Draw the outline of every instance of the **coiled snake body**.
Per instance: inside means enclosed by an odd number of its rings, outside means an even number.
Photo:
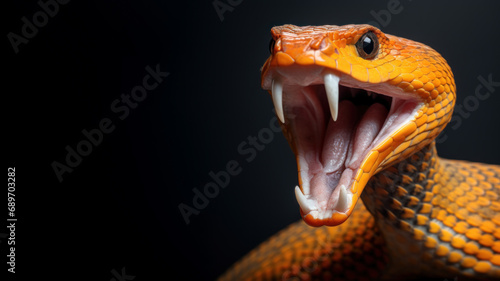
[[[450,120],[456,99],[454,78],[449,66],[437,52],[424,44],[386,34],[369,25],[323,26],[299,26],[285,25],[272,28],[271,54],[262,69],[262,86],[270,92],[285,135],[297,159],[299,184],[295,191],[303,220],[294,224],[272,237],[250,253],[225,273],[219,280],[401,280],[428,277],[464,280],[500,280],[500,166],[443,159],[437,156],[434,140]]]

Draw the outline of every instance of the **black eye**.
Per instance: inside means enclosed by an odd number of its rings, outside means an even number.
[[[378,54],[379,44],[377,36],[371,31],[370,31],[361,36],[362,37],[356,42],[356,46],[359,56],[365,59],[372,59]]]
[[[274,50],[275,45],[275,41],[272,37],[269,43],[269,50],[272,55]]]

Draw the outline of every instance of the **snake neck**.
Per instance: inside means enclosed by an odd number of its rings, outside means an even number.
[[[362,199],[367,208],[374,216],[378,223],[382,223],[390,225],[402,231],[406,230],[411,231],[413,228],[423,224],[429,218],[432,211],[432,206],[431,202],[433,195],[433,191],[438,188],[439,181],[436,177],[447,173],[439,161],[435,147],[435,143],[433,142],[414,154],[398,163],[391,166],[373,176],[368,183],[362,195]]]
[[[430,257],[428,250],[436,247],[436,239],[429,239],[429,224],[433,210],[431,202],[435,191],[439,190],[440,178],[450,176],[440,161],[435,148],[435,143],[433,142],[416,153],[396,164],[376,174],[368,183],[362,195],[362,199],[366,207],[375,218],[376,223],[385,239],[390,257],[397,263],[403,260],[413,267],[415,271],[425,270],[414,265],[423,265],[422,260],[426,255]],[[433,243],[435,245],[427,245]]]

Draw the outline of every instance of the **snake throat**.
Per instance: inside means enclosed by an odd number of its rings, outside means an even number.
[[[338,225],[347,219],[361,194],[362,188],[355,187],[355,177],[359,169],[372,169],[365,160],[370,151],[374,149],[392,133],[414,118],[422,104],[419,100],[399,93],[389,91],[385,88],[376,88],[365,85],[335,71],[321,67],[302,67],[277,67],[272,80],[270,89],[277,116],[280,120],[286,136],[296,156],[299,174],[299,185],[295,189],[296,198],[299,204],[302,216],[307,223],[314,226],[327,225]]]

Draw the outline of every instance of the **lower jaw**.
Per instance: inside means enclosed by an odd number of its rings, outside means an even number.
[[[312,213],[304,214],[304,213],[301,208],[300,212],[301,216],[306,223],[307,224],[314,227],[318,227],[326,225],[327,226],[335,226],[341,224],[347,220],[350,215],[351,212],[349,211],[345,213],[336,212],[332,212],[332,214],[328,217],[323,219],[319,219],[317,215],[318,214]]]

